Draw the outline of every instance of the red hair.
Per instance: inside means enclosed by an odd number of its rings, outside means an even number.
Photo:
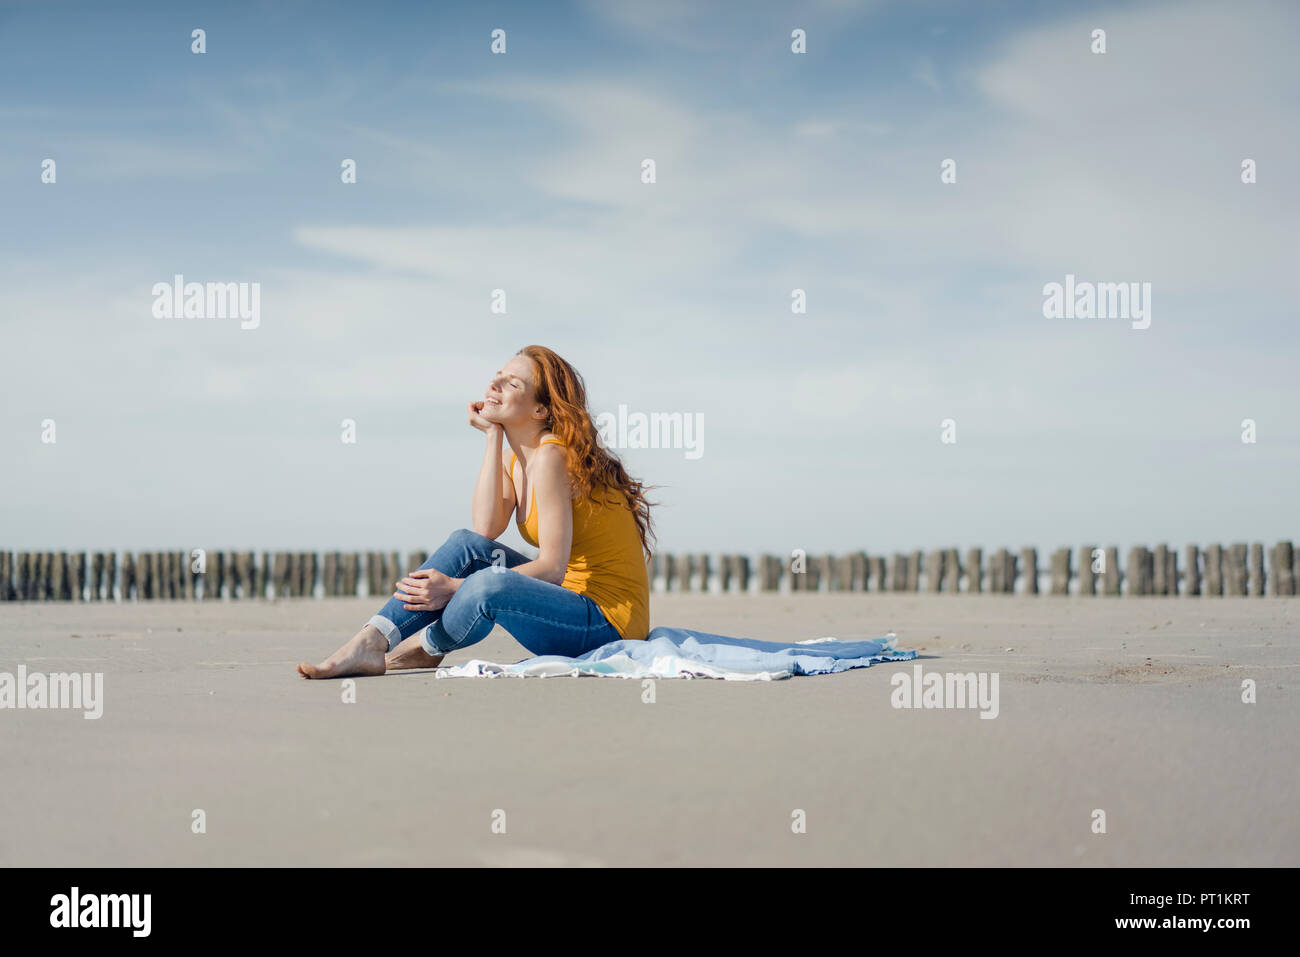
[[[575,499],[591,497],[594,490],[617,495],[634,514],[642,549],[647,556],[652,553],[650,542],[654,537],[650,515],[651,503],[644,494],[650,487],[630,478],[619,459],[602,447],[587,405],[585,385],[581,376],[569,363],[549,348],[529,344],[517,352],[535,363],[534,385],[537,401],[547,407],[549,413],[544,426],[563,443]]]

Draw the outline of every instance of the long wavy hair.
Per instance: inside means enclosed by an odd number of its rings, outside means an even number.
[[[645,493],[653,488],[631,478],[618,458],[603,448],[587,405],[586,390],[582,377],[569,363],[549,348],[538,345],[527,345],[517,353],[532,359],[536,367],[534,382],[537,401],[549,409],[545,427],[561,441],[565,449],[568,469],[575,499],[592,497],[593,490],[611,493],[622,500],[634,514],[642,549],[645,555],[651,555],[654,535],[650,513],[651,506],[657,504],[648,500]]]

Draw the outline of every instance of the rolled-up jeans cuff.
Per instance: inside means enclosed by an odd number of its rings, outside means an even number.
[[[374,615],[366,624],[374,627],[382,633],[388,642],[389,651],[393,650],[401,641],[402,637],[396,624],[381,615]]]
[[[425,628],[421,633],[420,642],[426,653],[432,656],[444,656],[450,652],[444,650],[440,648],[433,642],[432,633],[433,629],[437,626],[437,622]]]

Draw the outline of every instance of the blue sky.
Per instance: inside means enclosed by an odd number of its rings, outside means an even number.
[[[705,454],[627,449],[629,469],[660,488],[657,524],[665,550],[766,551],[1205,542],[1299,538],[1295,488],[1300,469],[1297,303],[1289,287],[1300,207],[1300,79],[1291,48],[1300,16],[1292,4],[824,3],[329,4],[0,4],[1,440],[5,479],[0,511],[3,547],[431,547],[465,524],[482,445],[462,409],[522,344],[550,344],[586,376],[594,409],[698,413],[705,422]],[[261,326],[152,317],[150,287],[178,273],[192,280],[261,283]],[[1152,324],[1043,318],[1042,287],[1070,273],[1084,280],[1153,283]],[[489,312],[491,289],[507,290],[508,314]],[[490,54],[490,30],[507,30],[507,54]],[[808,314],[790,313],[791,289],[807,290]],[[789,52],[794,27],[808,31],[808,54]],[[1239,182],[1244,157],[1258,162],[1259,183]],[[1257,420],[1259,442],[1241,444],[1242,418]],[[357,421],[358,443],[339,442],[341,419]],[[656,159],[658,182],[639,182],[642,158]],[[1095,27],[1107,30],[1107,54],[1088,51]],[[358,183],[340,183],[342,159],[357,161]],[[943,159],[957,160],[957,183],[939,183]],[[943,419],[957,421],[957,444],[939,442]],[[57,184],[40,182],[43,159],[57,160]],[[207,53],[190,53],[192,29],[206,30]],[[57,443],[40,442],[44,419],[57,422]]]

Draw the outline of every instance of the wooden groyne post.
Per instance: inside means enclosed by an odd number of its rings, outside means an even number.
[[[794,550],[789,554],[656,553],[645,561],[653,591],[707,594],[924,592],[931,595],[975,593],[1091,597],[1295,597],[1300,589],[1296,550],[1290,539],[1273,543],[1187,544],[1181,551],[1168,543],[1130,546],[1121,568],[1119,547],[1091,544],[1055,548],[1043,570],[1036,547],[965,550],[954,547],[884,553],[862,549],[840,554]],[[236,601],[367,596],[384,602],[400,578],[426,562],[428,551],[395,551],[266,551],[213,549],[67,552],[0,549],[0,602],[97,601]]]

